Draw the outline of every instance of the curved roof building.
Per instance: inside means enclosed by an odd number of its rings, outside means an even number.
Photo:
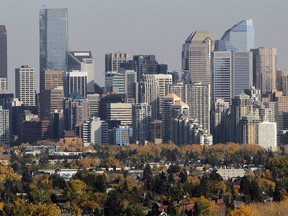
[[[238,51],[249,51],[254,48],[254,28],[252,19],[248,19],[250,20],[244,20],[238,23],[226,31],[222,37],[221,40],[226,41],[224,42],[220,42],[220,44],[218,44],[218,48],[223,51],[226,47],[226,50],[231,51],[236,51],[234,50],[230,50],[232,46],[233,47],[235,47],[232,49],[238,49]]]

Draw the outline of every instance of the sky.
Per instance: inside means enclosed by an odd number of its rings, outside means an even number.
[[[36,69],[38,82],[39,76],[39,11],[45,4],[45,8],[68,8],[69,50],[89,50],[93,52],[95,68],[95,81],[103,86],[104,81],[105,53],[116,52],[127,52],[131,55],[144,54],[155,54],[159,63],[168,64],[168,70],[181,70],[181,56],[182,44],[192,31],[199,30],[207,30],[213,35],[215,39],[219,39],[227,29],[244,19],[253,19],[255,32],[255,47],[276,47],[277,51],[278,69],[288,68],[288,31],[287,16],[288,0],[282,0],[153,0],[24,0],[0,0],[0,25],[6,25],[8,41],[8,84],[10,92],[14,92],[15,69],[23,65],[28,65]]]

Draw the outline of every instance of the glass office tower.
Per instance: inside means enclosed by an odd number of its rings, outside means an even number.
[[[62,70],[66,71],[66,53],[68,50],[68,9],[60,9],[40,9],[40,18],[39,22],[40,30],[40,92],[44,91],[44,69],[55,69]]]
[[[228,41],[231,45],[235,47],[240,51],[249,51],[254,48],[254,28],[252,19],[248,19],[250,20],[244,20],[238,23],[226,31],[222,37],[221,40]]]

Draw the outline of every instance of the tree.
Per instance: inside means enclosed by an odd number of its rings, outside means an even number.
[[[246,205],[241,205],[243,206],[240,206],[234,209],[234,210],[229,213],[229,216],[252,216],[251,212],[251,208],[250,207]]]
[[[144,181],[144,185],[147,190],[152,190],[153,175],[151,167],[149,164],[147,164],[144,169],[143,174],[142,181]]]
[[[125,216],[144,216],[146,215],[145,210],[143,206],[137,203],[134,203],[130,205],[125,209]]]
[[[194,208],[195,215],[199,216],[201,215],[205,216],[203,215],[211,215],[210,202],[210,201],[203,196],[199,197],[195,203]]]

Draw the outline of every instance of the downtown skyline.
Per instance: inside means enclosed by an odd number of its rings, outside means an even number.
[[[39,81],[39,11],[44,4],[48,8],[68,8],[69,50],[92,50],[95,61],[95,82],[104,85],[104,78],[105,54],[112,52],[126,52],[131,55],[144,54],[155,54],[158,61],[168,65],[169,71],[181,69],[181,47],[183,42],[192,31],[201,30],[208,30],[215,39],[219,39],[226,30],[240,21],[246,19],[253,19],[255,30],[255,47],[273,47],[277,49],[278,69],[287,67],[286,62],[288,45],[284,37],[288,31],[284,24],[280,27],[274,23],[284,22],[280,19],[285,11],[280,5],[270,5],[269,1],[261,1],[262,5],[258,5],[259,1],[250,2],[251,7],[244,10],[245,6],[236,2],[223,1],[217,2],[209,1],[205,3],[198,1],[181,1],[181,4],[173,1],[153,1],[128,1],[113,0],[108,2],[102,1],[88,1],[82,4],[76,1],[30,1],[29,5],[16,0],[3,4],[0,15],[1,24],[6,26],[8,42],[8,90],[14,92],[14,69],[27,64],[36,69],[36,80]],[[18,16],[12,16],[9,12],[13,8]],[[202,11],[208,4],[207,14]],[[274,16],[264,17],[269,12]],[[20,16],[24,8],[26,13]],[[11,6],[17,2],[17,7]],[[154,7],[149,7],[152,3]]]

